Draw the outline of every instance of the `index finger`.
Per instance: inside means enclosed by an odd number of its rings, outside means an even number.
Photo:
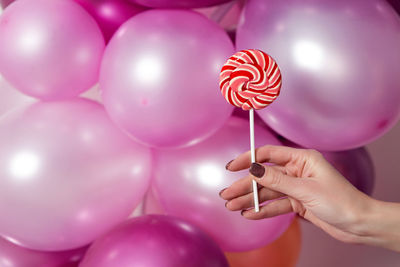
[[[283,166],[292,160],[295,156],[299,154],[302,149],[297,149],[289,147],[283,146],[267,145],[256,149],[256,162],[261,163],[267,162]],[[231,171],[237,171],[249,168],[251,163],[250,151],[247,151],[236,158],[227,165],[227,169]]]

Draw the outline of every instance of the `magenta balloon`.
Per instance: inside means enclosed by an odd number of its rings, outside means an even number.
[[[199,141],[210,135],[223,125],[230,115],[233,109],[220,94],[218,85],[220,68],[233,52],[233,45],[226,33],[217,25],[198,13],[182,10],[151,10],[140,13],[121,26],[108,45],[103,59],[100,78],[100,85],[105,106],[113,121],[131,136],[143,143],[155,147],[175,147],[188,145]]]
[[[78,267],[79,261],[83,258],[86,248],[83,248],[69,251],[57,252],[49,252],[37,251],[28,249],[21,247],[9,242],[2,238],[0,238],[0,266],[5,267],[73,267]]]
[[[398,0],[388,0],[388,1],[393,7],[397,12],[400,16],[400,1]]]
[[[324,157],[344,176],[358,189],[363,192],[369,195],[372,194],[375,182],[375,174],[373,162],[368,152],[365,148],[360,148],[351,150],[338,152],[323,152]]]
[[[143,266],[148,267],[184,267],[188,266],[193,267],[228,267],[227,261],[223,253],[213,240],[198,228],[184,221],[171,217],[160,215],[148,215],[132,219],[122,224],[104,236],[95,241],[88,251],[80,267],[117,267],[121,266],[139,267]]]
[[[17,244],[33,249],[51,251],[72,249],[89,244],[97,237],[127,218],[144,195],[149,186],[151,157],[149,149],[135,143],[118,130],[111,122],[102,106],[89,100],[77,99],[63,102],[40,102],[19,110],[6,114],[0,121],[0,215],[0,234]]]
[[[130,1],[140,5],[141,5],[154,8],[194,8],[210,6],[217,5],[223,3],[233,1],[231,0],[132,0]]]
[[[94,17],[101,29],[106,40],[109,41],[117,29],[126,21],[133,16],[146,9],[146,8],[130,3],[126,0],[74,0],[82,6]]]
[[[0,8],[3,7],[1,8],[5,8],[13,2],[16,0],[0,0]]]
[[[283,85],[280,97],[269,107],[258,112],[263,119],[277,132],[287,138],[303,146],[324,150],[343,150],[361,146],[374,140],[389,130],[398,120],[400,113],[400,19],[389,4],[382,0],[341,0],[331,1],[309,0],[249,0],[244,12],[237,34],[237,49],[257,48],[264,50],[272,55],[277,61],[283,74]]]
[[[50,100],[67,98],[78,95],[92,86],[97,82],[100,63],[105,44],[100,30],[95,21],[82,7],[70,0],[34,0],[18,0],[4,11],[0,18],[0,73],[16,88],[26,94],[42,99]]]
[[[240,118],[232,117],[225,126],[214,135],[197,145],[179,150],[160,150],[155,152],[155,169],[153,185],[155,195],[164,211],[168,214],[182,218],[200,227],[210,234],[225,251],[246,251],[261,247],[273,241],[285,231],[291,222],[294,214],[288,214],[272,218],[257,221],[244,219],[239,212],[228,211],[225,207],[224,202],[219,196],[219,192],[238,179],[248,175],[248,170],[235,173],[225,171],[225,164],[232,159],[249,149],[249,127],[248,122]],[[280,143],[271,133],[256,125],[255,132],[257,147],[268,144],[280,145]]]

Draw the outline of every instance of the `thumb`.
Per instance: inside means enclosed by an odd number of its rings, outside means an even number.
[[[299,198],[301,192],[304,188],[304,179],[298,178],[285,174],[282,170],[278,169],[273,166],[267,166],[257,163],[252,163],[250,170],[250,174],[255,177],[255,181],[263,186],[268,188],[282,193],[295,198]]]

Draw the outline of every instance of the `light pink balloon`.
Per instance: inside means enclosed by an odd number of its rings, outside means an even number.
[[[111,122],[102,106],[89,100],[78,99],[67,101],[37,103],[9,113],[0,120],[0,234],[19,245],[34,249],[52,251],[72,249],[86,245],[105,232],[127,218],[144,195],[149,186],[151,157],[149,149],[135,143],[117,129]]]
[[[193,144],[209,136],[223,125],[230,115],[233,109],[224,99],[221,95],[219,87],[219,72],[226,59],[234,52],[233,45],[228,36],[219,26],[196,12],[183,10],[150,10],[139,14],[129,20],[119,28],[107,47],[102,64],[100,83],[104,104],[113,121],[128,134],[141,142],[154,147],[177,147]]]
[[[42,99],[61,99],[76,96],[93,86],[98,79],[98,71],[105,44],[101,31],[93,18],[78,4],[69,0],[18,0],[7,8],[0,17],[0,73],[16,88],[26,94]]]
[[[225,207],[225,201],[219,197],[219,192],[230,185],[238,179],[249,175],[247,170],[235,173],[225,170],[226,163],[249,149],[249,127],[248,122],[240,118],[232,117],[225,126],[214,135],[197,145],[177,150],[160,150],[155,152],[155,169],[153,187],[155,198],[159,201],[161,208],[166,214],[179,217],[198,226],[210,234],[225,251],[245,251],[254,249],[270,243],[280,236],[288,227],[294,215],[292,213],[272,218],[255,221],[246,219],[238,212],[229,211]],[[280,145],[279,141],[268,131],[256,125],[255,130],[257,147],[268,144]],[[150,203],[146,204],[153,211],[157,212],[157,205]],[[147,202],[151,201],[152,197],[147,197]]]
[[[259,110],[258,114],[277,132],[286,138],[305,147],[314,148],[325,151],[340,151],[362,146],[380,137],[392,128],[400,118],[400,17],[385,0],[336,0],[332,1],[310,0],[249,0],[246,5],[238,28],[236,42],[238,49],[258,48],[265,51],[275,58],[282,72],[282,86],[281,95],[268,108]]]
[[[1,116],[7,112],[21,105],[29,103],[35,101],[35,99],[27,96],[21,93],[11,86],[4,78],[0,76],[0,116]]]
[[[77,267],[80,261],[83,257],[85,253],[87,248],[82,248],[74,250],[69,251],[55,252],[49,252],[37,251],[24,248],[16,245],[0,237],[0,266],[5,267]]]

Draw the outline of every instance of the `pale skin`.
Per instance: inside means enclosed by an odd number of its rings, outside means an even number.
[[[267,218],[291,212],[295,212],[300,216],[309,221],[336,239],[347,243],[373,245],[382,247],[400,252],[400,204],[376,200],[359,191],[346,180],[333,166],[328,163],[320,153],[314,150],[298,149],[280,146],[264,146],[256,150],[257,163],[265,163],[251,168],[252,172],[263,176],[259,178],[251,174],[237,181],[227,188],[221,191],[220,196],[227,201],[225,206],[232,211],[241,211],[244,218],[256,220]],[[228,171],[237,171],[250,168],[250,151],[241,155],[227,165]],[[260,203],[270,200],[267,204],[262,205],[259,213],[255,213],[253,207],[253,197],[251,183],[252,178],[259,184],[259,195]]]

